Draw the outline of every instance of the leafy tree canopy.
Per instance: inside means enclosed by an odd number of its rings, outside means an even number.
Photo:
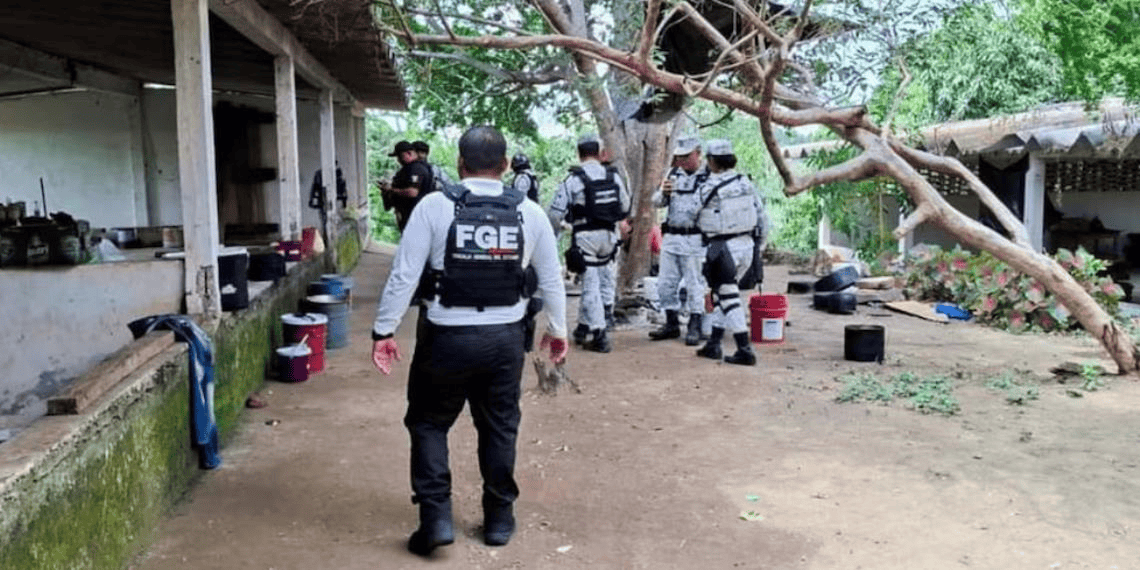
[[[981,118],[1023,111],[1037,104],[1057,101],[1063,98],[1059,59],[1030,34],[1017,26],[1016,22],[998,15],[989,3],[963,6],[948,16],[942,27],[905,45],[899,52],[912,78],[899,106],[898,117],[903,127],[915,127],[937,122]],[[887,70],[884,81],[872,99],[872,112],[882,118],[892,104],[902,77],[898,66]]]
[[[1131,100],[1140,99],[1140,0],[1019,0],[1022,8],[1019,20],[1026,29],[1031,31],[1053,52],[1060,58],[1065,92],[1068,96],[1088,101],[1096,101],[1107,95],[1124,96]]]

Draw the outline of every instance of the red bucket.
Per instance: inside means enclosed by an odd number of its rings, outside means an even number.
[[[755,294],[750,299],[749,303],[751,318],[751,342],[776,344],[784,342],[784,326],[786,322],[788,308],[786,295],[780,294]]]
[[[301,249],[301,253],[304,258],[311,257],[314,253],[317,233],[315,227],[306,227],[302,229]]]
[[[315,313],[289,313],[282,316],[284,343],[289,344],[296,344],[307,336],[306,343],[311,351],[308,364],[308,371],[315,374],[323,371],[328,319],[326,315]]]

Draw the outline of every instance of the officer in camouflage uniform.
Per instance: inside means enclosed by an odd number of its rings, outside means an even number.
[[[743,365],[753,365],[757,362],[750,343],[738,282],[752,269],[754,253],[766,246],[767,217],[757,191],[748,177],[735,171],[736,160],[730,140],[712,140],[707,145],[707,157],[710,175],[697,191],[703,205],[698,214],[698,224],[707,243],[705,273],[714,301],[711,333],[706,344],[696,352],[700,356],[720,360],[723,356],[721,342],[726,330],[732,333],[737,346],[736,353],[723,357],[725,362]]]
[[[704,306],[703,301],[705,285],[701,272],[705,251],[696,217],[702,205],[697,190],[710,173],[700,163],[700,140],[695,137],[681,138],[674,152],[674,164],[661,186],[652,198],[654,207],[668,207],[666,219],[661,228],[663,237],[659,263],[658,286],[658,299],[666,314],[666,322],[662,327],[648,333],[651,340],[677,339],[680,335],[680,286],[684,284],[687,294],[686,302],[688,317],[685,345],[694,346],[700,342]]]
[[[613,167],[603,165],[600,159],[602,147],[597,135],[589,134],[579,139],[578,150],[580,165],[571,169],[572,174],[559,185],[548,211],[548,215],[554,227],[560,230],[562,221],[568,221],[573,228],[573,242],[585,258],[586,269],[582,275],[582,286],[577,327],[573,333],[574,340],[588,350],[605,353],[612,351],[612,344],[607,333],[608,321],[612,314],[616,291],[615,258],[619,243],[618,222],[627,216],[630,208],[630,196],[623,181]],[[598,207],[608,212],[596,212],[587,207],[587,189],[584,177],[593,183],[611,179],[616,185],[604,200],[598,201]],[[591,333],[594,338],[586,342]]]

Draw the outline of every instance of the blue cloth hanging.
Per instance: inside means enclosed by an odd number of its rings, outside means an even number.
[[[190,397],[192,429],[195,443],[198,449],[201,469],[213,469],[221,465],[218,432],[214,410],[214,360],[212,343],[206,332],[186,315],[165,314],[145,317],[131,322],[127,325],[136,339],[154,330],[172,330],[179,341],[187,343],[189,351]]]

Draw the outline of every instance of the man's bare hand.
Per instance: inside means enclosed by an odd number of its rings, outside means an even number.
[[[372,359],[374,366],[383,374],[388,376],[391,372],[393,362],[400,361],[402,357],[397,343],[394,338],[388,338],[376,341],[375,340],[372,355]]]

